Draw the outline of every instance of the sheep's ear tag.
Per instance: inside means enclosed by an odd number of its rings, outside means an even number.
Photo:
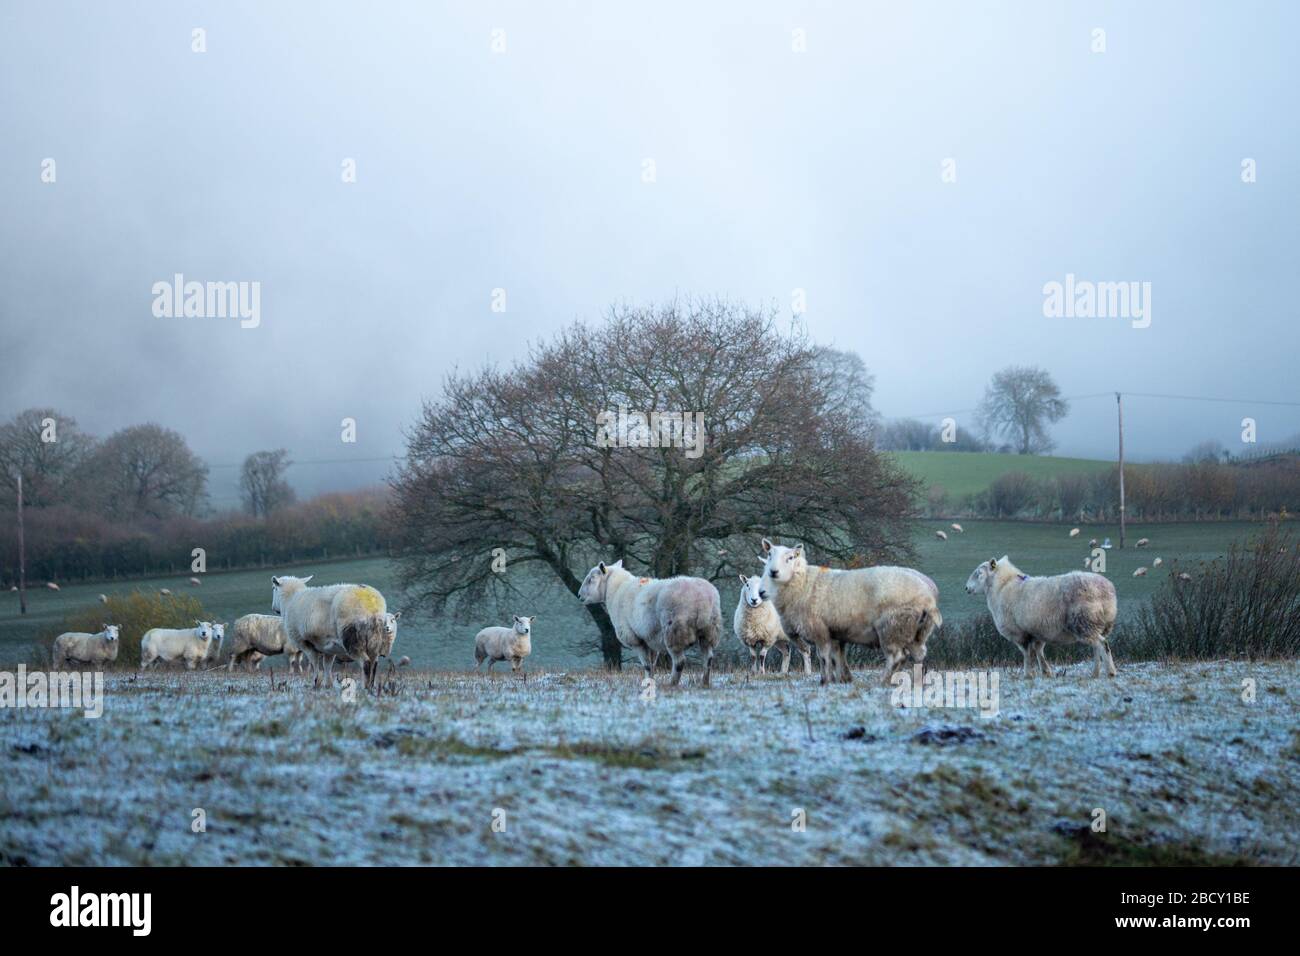
[[[1019,580],[1023,582],[1023,581],[1027,580],[1027,575],[1022,573],[1018,575]]]

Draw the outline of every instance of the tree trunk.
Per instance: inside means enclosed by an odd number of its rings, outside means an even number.
[[[618,642],[613,625],[603,605],[588,605],[586,609],[597,626],[599,631],[599,643],[605,669],[612,671],[621,671],[623,646]]]

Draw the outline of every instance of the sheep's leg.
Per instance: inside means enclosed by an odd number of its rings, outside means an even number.
[[[641,660],[644,672],[644,676],[648,679],[653,679],[654,670],[657,663],[658,653],[653,651],[643,643],[637,646],[637,652]]]
[[[1035,644],[1035,651],[1038,665],[1045,676],[1051,677],[1055,675],[1054,670],[1045,657],[1045,642],[1037,641]]]
[[[881,682],[881,686],[889,686],[893,675],[897,670],[903,661],[906,655],[905,651],[897,648],[893,648],[886,651],[886,664]]]
[[[490,657],[487,659],[487,663],[486,674],[491,674],[493,666],[497,659]]]
[[[823,687],[831,682],[831,641],[828,633],[823,629],[812,629],[806,637],[816,646],[819,653],[821,673],[819,683]]]
[[[711,687],[711,669],[713,654],[713,647],[701,644],[701,648],[703,659],[703,672],[702,687]]]
[[[852,683],[853,678],[852,673],[847,661],[847,651],[848,647],[847,642],[837,639],[834,643],[834,653],[838,669],[838,681],[844,683]]]
[[[758,673],[759,667],[759,659],[757,647],[749,644],[748,649],[751,655],[751,669],[754,673]]]
[[[673,687],[679,685],[685,660],[684,654],[670,651],[670,655],[672,662],[672,674],[670,683]]]
[[[760,674],[766,674],[766,662],[768,650],[765,646],[759,652],[758,658],[759,662],[758,670]]]
[[[810,645],[801,638],[796,638],[799,647],[803,657],[804,668],[804,672],[807,676],[812,674],[812,649]]]
[[[1031,680],[1033,676],[1031,665],[1034,661],[1033,643],[1032,639],[1026,639],[1019,645],[1022,652],[1024,664],[1024,677]]]
[[[1107,637],[1103,636],[1101,642],[1104,648],[1109,677],[1117,677],[1117,671],[1113,659],[1113,657]]]
[[[788,674],[790,663],[790,659],[792,655],[793,651],[792,645],[787,642],[778,648],[782,654],[782,658],[781,672],[783,675]]]

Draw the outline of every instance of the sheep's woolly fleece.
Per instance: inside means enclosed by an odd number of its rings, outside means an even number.
[[[971,710],[895,710],[887,690],[858,683],[819,689],[815,677],[717,673],[712,691],[697,687],[699,670],[687,669],[688,685],[643,700],[639,667],[619,675],[579,672],[486,678],[465,673],[387,672],[389,695],[346,701],[339,689],[313,689],[310,678],[214,673],[109,672],[103,718],[91,721],[67,711],[9,710],[0,719],[0,864],[113,864],[966,864],[1300,862],[1300,755],[1295,696],[1300,663],[1128,664],[1116,680],[1092,681],[1086,663],[1065,667],[1057,678],[1029,681],[1000,670],[1000,715],[984,720]],[[1096,808],[1106,812],[1106,833],[1089,829]],[[191,832],[196,807],[206,811],[206,832]],[[496,809],[505,809],[504,833],[491,828]],[[1254,703],[1243,700],[1243,680],[1255,681]],[[791,826],[800,810],[807,816],[803,833]]]

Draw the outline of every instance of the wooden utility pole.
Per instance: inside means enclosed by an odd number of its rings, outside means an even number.
[[[25,553],[23,507],[23,492],[22,477],[20,473],[17,477],[17,518],[19,565],[19,588],[20,614],[26,614],[25,587]]]
[[[1124,476],[1124,442],[1122,401],[1120,392],[1116,392],[1118,423],[1118,463],[1119,485],[1119,507],[1120,529],[1119,545],[1120,549],[1124,549],[1126,522]]]

